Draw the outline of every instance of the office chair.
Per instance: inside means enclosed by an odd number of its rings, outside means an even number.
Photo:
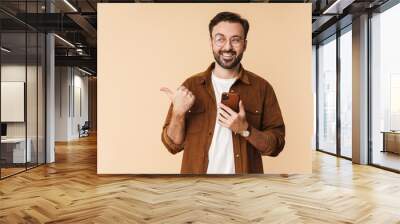
[[[89,121],[85,121],[84,125],[81,127],[79,127],[81,125],[78,125],[79,132],[79,138],[82,137],[86,137],[90,134],[88,133],[90,128]]]

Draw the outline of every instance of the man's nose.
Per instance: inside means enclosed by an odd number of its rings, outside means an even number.
[[[223,50],[227,51],[232,49],[232,45],[230,40],[227,40],[223,47]]]

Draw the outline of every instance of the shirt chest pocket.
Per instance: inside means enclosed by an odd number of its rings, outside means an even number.
[[[193,105],[190,110],[187,111],[185,124],[186,128],[186,133],[196,133],[201,131],[206,123],[205,109],[203,105],[199,103]]]
[[[249,124],[254,127],[258,129],[261,127],[261,107],[259,107],[255,105],[249,105],[246,107],[245,105],[246,118]]]

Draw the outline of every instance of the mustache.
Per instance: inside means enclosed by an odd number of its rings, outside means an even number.
[[[234,55],[236,55],[236,51],[230,50],[228,51],[219,51],[218,53],[222,55],[224,53],[230,53]]]

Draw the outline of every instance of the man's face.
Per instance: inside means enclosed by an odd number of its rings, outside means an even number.
[[[211,43],[214,57],[217,63],[222,67],[226,69],[232,69],[236,67],[240,62],[246,49],[247,42],[244,35],[244,29],[240,23],[221,22],[214,26],[211,35]]]

